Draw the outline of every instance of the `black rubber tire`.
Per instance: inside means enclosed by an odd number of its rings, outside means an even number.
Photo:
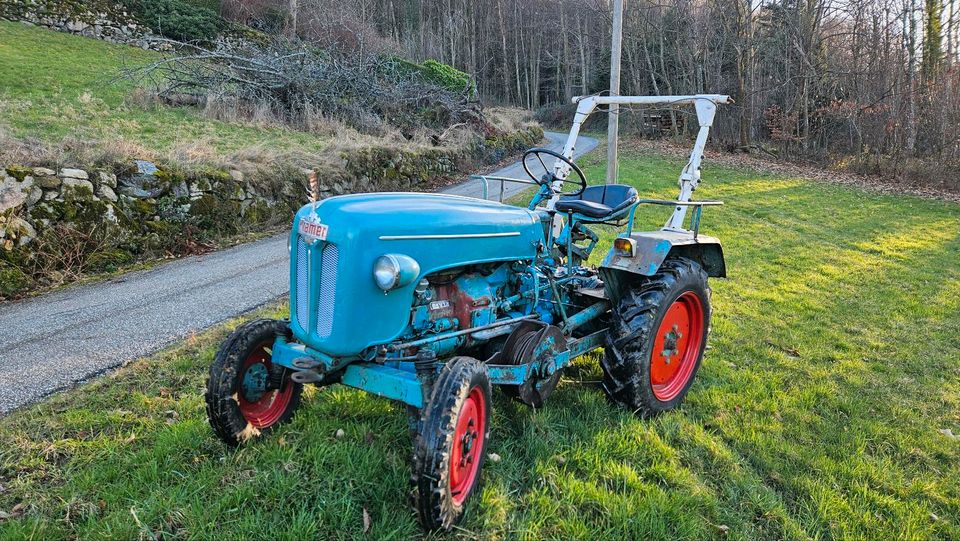
[[[235,446],[268,433],[276,427],[289,421],[299,407],[303,386],[288,380],[283,385],[294,385],[291,399],[277,422],[267,427],[257,428],[250,424],[241,411],[237,397],[242,379],[241,371],[244,362],[257,347],[271,347],[278,334],[290,335],[289,325],[287,321],[258,319],[243,324],[233,331],[221,345],[209,370],[206,393],[206,404],[209,423],[218,437],[228,445]]]
[[[422,410],[413,453],[411,483],[411,498],[420,524],[426,530],[450,529],[462,519],[466,505],[479,482],[489,440],[491,412],[491,385],[484,365],[478,360],[468,357],[454,357],[445,363],[433,387],[429,401]],[[477,461],[477,473],[461,505],[456,503],[451,492],[449,475],[455,428],[463,403],[474,388],[480,388],[485,400],[485,427],[482,445]]]
[[[705,351],[710,324],[710,291],[707,281],[707,274],[699,264],[684,258],[670,258],[663,263],[657,273],[630,287],[617,302],[609,326],[601,365],[604,373],[603,386],[610,400],[647,419],[677,407],[681,404],[694,381]],[[666,312],[673,302],[686,292],[693,292],[700,298],[704,313],[702,340],[694,368],[682,390],[670,401],[661,401],[655,396],[650,372],[654,335]]]

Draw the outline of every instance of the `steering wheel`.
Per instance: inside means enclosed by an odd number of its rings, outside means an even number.
[[[554,175],[550,168],[545,165],[541,155],[546,155],[551,156],[569,166],[572,171],[579,177],[579,182],[566,178],[562,180],[563,183],[575,185],[579,188],[575,191],[567,192],[558,192],[561,196],[576,196],[581,194],[587,187],[587,182],[584,174],[580,168],[571,160],[559,153],[546,148],[531,148],[524,153],[522,160],[524,170],[528,176],[536,182],[541,185],[545,183],[551,184],[558,179]],[[527,162],[527,158],[532,155],[536,156],[546,172],[542,177],[537,177],[530,169]]]

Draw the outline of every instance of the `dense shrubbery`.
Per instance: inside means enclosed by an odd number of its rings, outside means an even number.
[[[209,9],[180,0],[123,0],[123,4],[144,24],[148,26],[155,32],[165,37],[181,41],[211,41],[225,28],[225,23],[217,13]]]

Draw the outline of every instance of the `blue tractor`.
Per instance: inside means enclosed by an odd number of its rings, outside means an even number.
[[[708,278],[726,276],[720,241],[698,234],[702,207],[720,203],[690,200],[700,178],[700,163],[717,104],[729,101],[724,95],[642,97],[592,96],[578,100],[577,114],[564,150],[529,149],[522,160],[530,180],[479,177],[486,195],[489,182],[522,182],[537,189],[527,208],[460,196],[413,193],[380,193],[339,196],[306,205],[295,215],[290,241],[290,311],[289,320],[255,320],[238,327],[221,346],[210,369],[206,398],[209,420],[218,437],[232,446],[262,435],[291,418],[299,405],[304,384],[343,384],[407,404],[413,420],[412,500],[419,522],[428,530],[452,528],[462,517],[465,505],[477,484],[490,439],[491,389],[496,384],[508,395],[534,408],[542,407],[559,382],[563,369],[579,356],[602,348],[603,388],[612,401],[646,418],[677,407],[689,390],[705,350],[711,311]],[[700,129],[689,161],[680,175],[680,196],[674,201],[640,199],[635,189],[625,185],[590,185],[572,157],[581,124],[597,106],[612,104],[658,106],[688,104],[695,106]],[[641,204],[669,206],[673,214],[661,230],[634,232],[634,213]],[[585,265],[599,238],[591,228],[602,223],[623,227],[599,268]]]

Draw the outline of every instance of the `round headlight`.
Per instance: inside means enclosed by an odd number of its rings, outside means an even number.
[[[400,276],[400,266],[399,262],[395,256],[389,254],[379,257],[376,261],[374,267],[374,278],[377,285],[382,290],[387,291],[393,288],[398,284]]]
[[[374,278],[377,286],[385,292],[398,287],[402,287],[408,285],[419,278],[420,270],[419,264],[412,258],[408,256],[400,254],[387,254],[379,257],[375,262],[374,269]]]

